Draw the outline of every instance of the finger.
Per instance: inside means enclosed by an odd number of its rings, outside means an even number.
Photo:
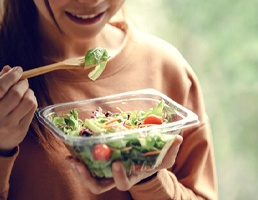
[[[4,132],[5,136],[4,135],[5,141],[3,146],[2,144],[2,148],[9,149],[13,149],[13,148],[21,143],[25,137],[28,131],[29,127],[30,124],[34,115],[34,109],[32,109],[19,121],[16,120],[16,121],[11,118],[12,122],[6,122],[7,126],[13,126],[6,129],[8,130]]]
[[[177,154],[179,150],[180,146],[183,141],[183,137],[181,135],[177,135],[174,140],[171,146],[168,150],[164,158],[163,159],[162,163],[157,167],[157,169],[170,168],[174,163],[177,156]]]
[[[82,182],[83,185],[93,193],[96,194],[100,194],[110,190],[115,187],[115,183],[114,183],[113,179],[107,179],[99,180],[93,177],[92,176],[83,163],[69,156],[66,159],[70,165],[78,179]]]
[[[121,162],[114,162],[112,166],[113,173],[113,177],[116,184],[117,189],[121,191],[126,191],[128,190],[134,185],[142,180],[143,180],[149,177],[157,172],[157,170],[156,169],[147,171],[143,171],[139,173],[133,174],[132,174],[129,176],[127,175]]]
[[[0,113],[0,116],[1,118],[7,115],[16,108],[22,99],[28,89],[28,82],[27,80],[24,80],[20,81],[11,87],[8,92],[5,96],[4,98],[0,99],[0,110],[4,111]]]
[[[31,124],[32,120],[34,116],[35,110],[34,108],[31,108],[24,116],[19,122],[19,130],[25,132],[27,132],[30,124]]]
[[[27,90],[21,100],[15,108],[14,108],[10,114],[13,118],[20,119],[22,119],[29,111],[35,112],[37,108],[37,101],[33,91],[29,89],[30,90]]]
[[[10,87],[16,83],[21,78],[22,72],[23,71],[21,67],[15,67],[0,76],[0,98],[1,98],[6,94]]]
[[[5,146],[10,146],[12,147],[18,145],[24,138],[28,130],[30,124],[34,115],[35,111],[37,107],[37,104],[35,96],[30,94],[30,93],[34,93],[30,90],[28,90],[20,104],[10,113],[6,116],[0,120],[0,127],[2,135],[2,138],[9,138],[9,142],[5,141]],[[27,100],[31,98],[32,99],[31,101]],[[31,96],[32,97],[27,97],[27,96]]]
[[[24,101],[26,102],[24,103],[22,102],[20,106],[17,109],[18,116],[17,117],[18,119],[22,119],[19,122],[20,131],[21,130],[27,131],[30,124],[34,116],[34,114],[37,108],[37,103],[36,98],[31,90],[29,90],[25,95]],[[30,97],[25,97],[27,96],[29,96]]]
[[[10,132],[12,128],[15,131],[19,130],[19,132],[24,132],[20,129],[23,127],[28,127],[31,121],[30,119],[34,116],[34,113],[37,107],[37,103],[36,99],[32,90],[28,90],[25,94],[23,99],[20,101],[19,105],[10,112],[8,110],[8,114],[1,118],[0,123],[0,128],[2,132],[9,132]],[[2,117],[4,112],[5,114],[6,109],[2,109],[2,113],[1,111],[0,114]],[[2,105],[1,102],[0,105]],[[22,129],[25,130],[27,129]]]
[[[121,191],[125,191],[129,189],[131,186],[130,182],[128,178],[124,168],[121,162],[114,162],[112,165],[113,178],[115,182],[117,189]],[[135,178],[133,174],[131,177],[131,179]]]
[[[0,76],[5,73],[12,69],[9,65],[6,65],[6,67],[5,65],[0,73]]]
[[[181,145],[183,141],[183,137],[181,135],[177,135],[172,145],[172,146],[168,151],[168,153],[174,157],[175,159],[177,156],[177,154]]]
[[[176,136],[173,142],[172,146],[176,146],[180,147],[180,145],[181,145],[183,141],[183,137],[180,135],[176,135]]]

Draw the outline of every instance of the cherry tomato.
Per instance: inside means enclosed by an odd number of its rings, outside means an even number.
[[[152,114],[150,115],[149,115],[144,119],[143,123],[146,124],[162,124],[163,122],[163,121],[162,117]]]
[[[108,145],[104,144],[98,144],[94,146],[92,152],[93,156],[95,160],[99,160],[106,161],[110,159],[112,153],[110,147]]]

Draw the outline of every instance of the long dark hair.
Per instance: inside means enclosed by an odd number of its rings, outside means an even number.
[[[2,14],[0,22],[0,70],[4,65],[17,66],[22,66],[23,69],[26,70],[37,67],[43,64],[43,60],[42,55],[40,51],[39,35],[38,30],[38,12],[33,0],[3,0],[2,9],[0,13]],[[30,88],[33,90],[38,101],[38,105],[41,107],[52,103],[49,97],[45,82],[44,76],[40,76],[29,79]],[[32,123],[29,132],[38,133],[33,135],[45,144],[48,143],[49,134],[45,134],[46,131],[41,131],[45,128],[39,126],[40,125],[35,118]]]
[[[33,0],[26,1],[16,0],[5,0],[3,3],[3,16],[1,24],[0,35],[1,42],[0,47],[0,59],[1,65],[10,64],[8,65],[14,66],[21,65],[24,69],[28,69],[39,65],[40,59],[39,60],[40,50],[38,44],[37,24],[38,18],[38,14],[35,6]]]

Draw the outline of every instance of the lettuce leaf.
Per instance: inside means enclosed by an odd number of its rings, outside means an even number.
[[[90,79],[95,81],[102,73],[104,70],[106,66],[107,62],[110,57],[108,54],[107,50],[103,48],[99,47],[92,49],[87,52],[85,56],[85,66],[90,65],[95,65],[95,67],[88,75],[88,76]]]

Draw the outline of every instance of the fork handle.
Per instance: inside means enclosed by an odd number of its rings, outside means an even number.
[[[55,63],[48,65],[32,69],[28,70],[23,72],[21,79],[24,79],[33,77],[50,72],[55,70],[64,69],[72,69],[76,68],[76,66],[68,65],[61,63]]]

